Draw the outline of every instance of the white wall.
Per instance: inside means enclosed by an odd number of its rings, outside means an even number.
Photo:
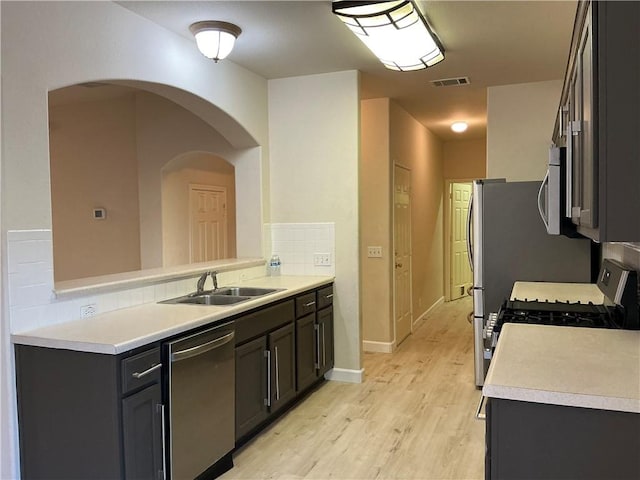
[[[336,301],[334,305],[334,315],[336,354],[335,362],[338,369],[361,371],[360,309],[359,305],[358,204],[359,124],[358,72],[351,71],[337,73],[269,80],[270,169],[271,221],[280,223],[335,222]]]
[[[511,181],[542,180],[547,170],[548,150],[552,140],[553,127],[562,89],[562,80],[549,81],[492,87],[487,88],[487,178],[506,178]]]
[[[262,224],[263,186],[262,173],[268,165],[267,81],[229,61],[214,64],[198,53],[193,40],[172,33],[111,2],[1,2],[2,130],[2,175],[0,216],[2,223],[2,299],[8,298],[6,258],[7,230],[51,229],[47,103],[47,91],[81,82],[112,79],[129,83],[144,82],[146,88],[169,98],[194,112],[223,135],[233,147],[245,149],[238,153],[236,167],[237,181],[250,184],[250,191],[238,204],[239,238],[247,239],[238,243],[238,252],[248,249],[259,252]],[[3,301],[0,347],[2,354],[0,421],[1,425],[0,472],[3,478],[17,478],[18,474],[15,392],[12,349],[10,344],[8,307]]]

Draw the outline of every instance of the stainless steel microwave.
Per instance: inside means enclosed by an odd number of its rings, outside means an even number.
[[[538,208],[542,219],[549,234],[556,235],[564,235],[570,237],[579,237],[575,227],[569,218],[565,215],[567,188],[566,155],[566,148],[553,145],[549,150],[548,170],[540,187],[538,195]]]

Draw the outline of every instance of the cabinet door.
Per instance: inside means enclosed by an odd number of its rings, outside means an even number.
[[[333,323],[333,307],[331,306],[317,312],[317,319],[317,333],[319,336],[319,342],[320,349],[318,353],[319,364],[318,375],[319,376],[323,375],[333,367],[334,363],[334,346]]]
[[[266,385],[267,369],[267,338],[263,336],[235,348],[236,372],[236,440],[248,433],[268,417]]]
[[[274,412],[283,406],[295,397],[296,392],[295,385],[296,380],[295,365],[295,345],[294,324],[292,323],[272,332],[268,335],[269,349],[271,353],[271,373],[270,377],[271,383],[271,412]]]
[[[137,479],[155,480],[163,478],[164,464],[163,466],[162,409],[161,389],[159,384],[155,384],[141,391],[122,400],[123,441],[124,449],[125,476],[126,480]]]
[[[593,78],[593,54],[592,25],[591,8],[589,8],[582,34],[578,54],[581,101],[580,133],[578,137],[580,146],[581,162],[581,170],[580,187],[581,195],[579,224],[594,229],[597,225],[597,186],[595,181],[597,177],[597,166],[594,156],[594,126],[593,107],[594,101]]]
[[[315,314],[313,313],[296,320],[296,363],[297,391],[302,391],[313,383],[317,379],[316,370],[316,344],[315,321]]]

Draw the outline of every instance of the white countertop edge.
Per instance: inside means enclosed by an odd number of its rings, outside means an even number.
[[[322,287],[335,282],[335,276],[323,276],[301,277],[309,280],[299,286],[287,287],[278,292],[227,307],[213,306],[179,305],[165,304],[167,308],[185,309],[185,316],[190,318],[183,323],[151,332],[147,335],[134,337],[117,343],[104,343],[93,341],[69,339],[43,335],[38,329],[11,334],[11,342],[15,344],[40,347],[72,350],[91,353],[114,354],[124,353],[196,328],[217,323],[265,305],[287,299],[305,291]],[[125,312],[135,314],[136,309],[140,309],[150,305],[160,305],[155,302],[150,304],[146,304],[113,311],[120,313]],[[50,329],[64,328],[65,323],[43,328]],[[82,321],[89,323],[99,317],[96,316]],[[203,316],[191,309],[197,309],[201,312],[208,311]],[[260,283],[255,279],[245,282],[249,284]],[[107,312],[99,316],[105,317],[114,312]]]
[[[566,406],[598,409],[602,410],[617,411],[632,413],[640,413],[640,400],[634,399],[562,392],[549,391],[514,387],[498,385],[484,385],[482,392],[485,397],[491,398],[524,401],[528,402]]]
[[[240,258],[223,260],[171,267],[163,267],[87,278],[60,282],[56,282],[54,286],[54,295],[59,299],[82,295],[86,295],[106,292],[128,288],[143,286],[169,280],[176,280],[213,270],[221,272],[265,265],[265,260],[261,258]]]

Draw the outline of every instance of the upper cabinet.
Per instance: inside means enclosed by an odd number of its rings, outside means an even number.
[[[640,2],[579,2],[577,10],[568,65],[558,114],[554,131],[554,143],[566,147],[567,182],[566,187],[566,214],[576,226],[579,233],[599,242],[627,242],[640,241]]]

